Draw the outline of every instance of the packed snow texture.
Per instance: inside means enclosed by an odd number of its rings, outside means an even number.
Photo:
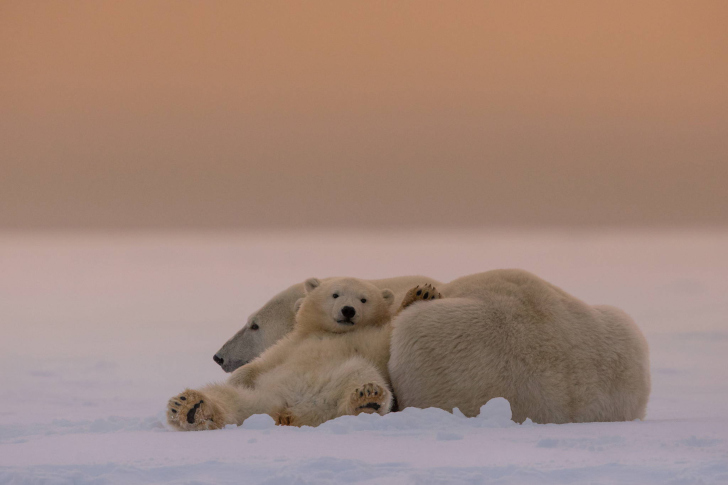
[[[0,483],[233,483],[256,484],[361,483],[432,484],[459,483],[580,483],[728,484],[728,232],[582,233],[524,231],[507,233],[313,234],[274,233],[251,235],[0,235],[0,397]],[[399,413],[342,417],[315,428],[275,427],[268,416],[254,416],[239,427],[192,433],[172,432],[163,422],[166,399],[183,389],[226,378],[211,356],[244,323],[246,316],[278,291],[305,278],[339,275],[376,278],[406,274],[423,274],[444,281],[475,272],[510,267],[528,269],[591,304],[613,304],[632,314],[650,342],[653,388],[646,421],[555,425],[511,422],[509,404],[503,399],[492,399],[474,419],[436,409],[407,409]]]

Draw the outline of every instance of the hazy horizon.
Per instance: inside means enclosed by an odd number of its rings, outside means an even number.
[[[728,224],[728,3],[720,1],[395,2],[342,3],[333,1],[289,2],[45,2],[0,0],[0,230],[234,230],[256,228],[579,227],[708,227]]]

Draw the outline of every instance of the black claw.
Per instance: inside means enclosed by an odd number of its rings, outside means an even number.
[[[360,397],[363,397],[364,394],[363,391],[360,391],[359,394]]]
[[[187,398],[183,396],[180,396],[179,399],[183,401],[185,401]]]
[[[174,402],[175,405],[179,406],[182,405],[178,402]]]
[[[422,294],[422,290],[418,290],[416,293],[417,297],[418,296]]]
[[[177,413],[177,410],[175,409],[171,409],[172,414],[173,413]]]
[[[424,297],[424,299],[428,299],[429,295],[429,292],[425,292]]]

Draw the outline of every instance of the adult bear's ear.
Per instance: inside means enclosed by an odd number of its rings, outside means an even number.
[[[316,278],[311,278],[307,280],[306,280],[304,284],[306,294],[307,293],[309,293],[315,289],[320,286],[321,282]]]
[[[298,312],[304,300],[304,298],[301,298],[297,300],[294,305],[294,314]]]
[[[391,290],[387,289],[383,289],[385,290],[382,290],[382,297],[388,305],[392,305],[394,301],[394,294]]]

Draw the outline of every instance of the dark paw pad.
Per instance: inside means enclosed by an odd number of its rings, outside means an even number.
[[[381,406],[381,405],[377,403],[371,402],[359,407],[363,409],[368,408],[376,410],[379,410]]]
[[[200,406],[203,402],[204,401],[201,401],[197,403],[188,411],[187,416],[187,422],[191,424],[195,424],[195,415]]]

